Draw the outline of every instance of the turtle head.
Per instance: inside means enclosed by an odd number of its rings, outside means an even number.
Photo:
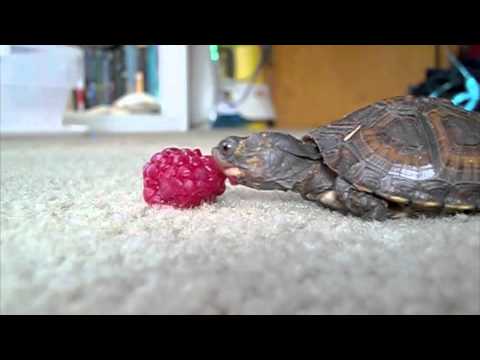
[[[261,190],[291,190],[293,186],[305,177],[305,171],[318,161],[321,157],[316,146],[311,143],[305,143],[290,135],[276,132],[259,132],[246,137],[231,136],[224,139],[212,150],[213,157],[226,176],[234,179],[233,183],[237,183],[242,185]]]

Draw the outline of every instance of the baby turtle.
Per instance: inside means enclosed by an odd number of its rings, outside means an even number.
[[[316,129],[299,139],[287,134],[276,132],[260,132],[247,137],[231,136],[223,140],[212,151],[214,158],[227,176],[235,176],[239,184],[261,190],[273,190],[294,191],[300,193],[304,199],[313,201],[325,207],[369,219],[381,220],[419,214],[437,215],[454,212],[475,212],[480,210],[480,113],[468,112],[453,105],[446,99],[404,96],[380,101],[348,114],[340,120]]]

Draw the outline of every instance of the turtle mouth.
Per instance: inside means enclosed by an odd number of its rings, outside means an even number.
[[[223,168],[223,173],[228,177],[238,177],[243,175],[243,172],[237,167],[232,167],[224,169]]]
[[[225,159],[221,154],[217,148],[213,148],[212,151],[213,158],[221,170],[224,174],[229,180],[232,185],[238,185],[238,177],[244,176],[244,172],[240,168],[233,165]]]

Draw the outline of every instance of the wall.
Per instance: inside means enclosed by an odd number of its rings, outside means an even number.
[[[275,104],[278,115],[278,126],[284,128],[294,128],[315,127],[335,120],[347,113],[370,103],[387,97],[406,94],[409,86],[424,82],[426,68],[434,67],[436,58],[435,53],[435,46],[425,45],[402,45],[398,46],[384,45],[368,46],[274,45],[271,87]]]

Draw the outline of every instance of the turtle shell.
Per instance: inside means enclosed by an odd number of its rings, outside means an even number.
[[[346,115],[343,119],[312,131],[304,137],[304,141],[312,141],[316,143],[326,164],[341,177],[361,190],[373,193],[395,203],[418,205],[423,208],[430,207],[438,208],[443,207],[458,210],[480,209],[480,114],[466,111],[452,105],[450,101],[444,99],[404,96],[381,101]]]

